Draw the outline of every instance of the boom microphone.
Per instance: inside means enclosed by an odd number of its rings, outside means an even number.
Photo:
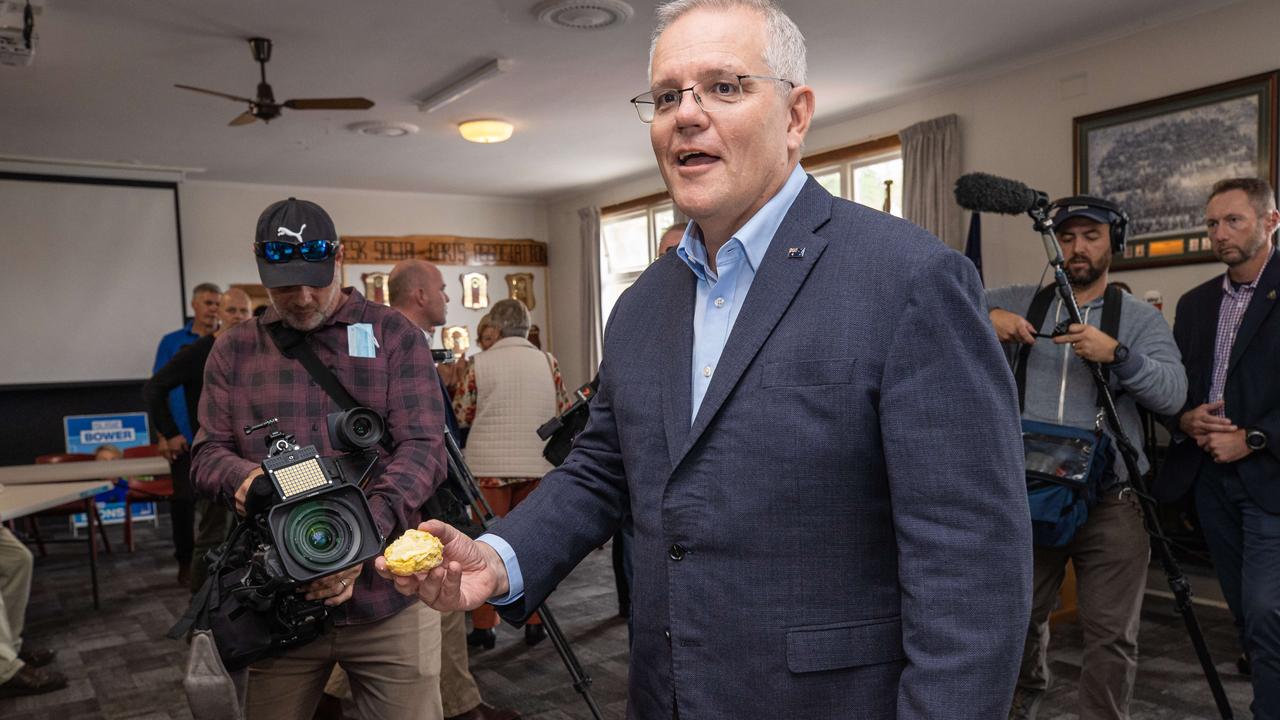
[[[984,173],[976,172],[961,176],[957,181],[955,187],[956,202],[962,207],[974,211],[1016,215],[1025,213],[1034,208],[1048,206],[1048,197],[1045,193],[1032,189],[1020,182]]]

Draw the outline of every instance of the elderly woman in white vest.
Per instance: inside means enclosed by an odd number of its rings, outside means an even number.
[[[493,345],[472,358],[460,392],[454,395],[454,409],[461,427],[470,427],[464,455],[481,491],[497,516],[503,516],[529,495],[552,466],[542,457],[543,443],[536,433],[538,427],[570,406],[555,357],[537,348],[526,339],[532,322],[527,308],[519,300],[505,299],[494,304],[487,317],[500,336]],[[473,632],[467,637],[470,645],[491,648],[496,644],[497,613],[486,604],[473,612]],[[535,645],[546,637],[537,614],[531,616],[525,629],[526,644]]]

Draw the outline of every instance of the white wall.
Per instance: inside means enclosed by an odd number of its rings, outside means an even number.
[[[982,171],[1017,179],[1057,197],[1072,191],[1072,118],[1276,69],[1280,64],[1274,33],[1280,26],[1280,1],[1252,0],[1147,30],[1125,38],[1062,55],[997,76],[947,88],[840,122],[820,122],[808,137],[808,149],[815,152],[895,132],[915,122],[955,112],[960,118],[963,146],[962,171]],[[1045,261],[1042,246],[1025,218],[987,216],[983,218],[984,275],[988,286],[1036,282]],[[548,213],[553,277],[563,278],[583,271],[575,253],[562,252],[565,243],[578,244],[577,208],[592,204],[606,205],[663,189],[656,169],[650,178],[615,183],[590,193],[552,203]],[[1151,288],[1164,294],[1166,316],[1172,321],[1173,307],[1180,294],[1222,270],[1216,262],[1170,268],[1130,271],[1112,276],[1130,284],[1139,296]],[[585,375],[578,293],[565,285],[551,291],[553,308],[567,383]],[[1062,98],[1061,82],[1084,75],[1084,93]],[[814,88],[821,109],[822,87]]]
[[[495,238],[526,238],[543,241],[547,238],[546,205],[538,201],[452,195],[405,193],[190,181],[180,185],[181,219],[187,292],[198,282],[208,281],[223,285],[260,282],[251,248],[258,215],[271,203],[292,196],[317,202],[331,215],[339,235],[386,235],[437,234]],[[500,274],[490,273],[490,302],[506,297],[506,288]],[[455,273],[445,276],[452,301],[460,302],[461,290]],[[548,321],[552,326],[543,333],[544,347],[556,348],[554,316]]]

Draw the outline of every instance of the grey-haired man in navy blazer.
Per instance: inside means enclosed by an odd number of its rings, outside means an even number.
[[[610,536],[628,508],[635,521],[632,657],[628,698],[631,718],[982,718],[1003,717],[1009,706],[1029,613],[1031,546],[1018,411],[1012,378],[989,324],[976,270],[920,227],[832,196],[797,166],[814,108],[814,92],[805,85],[804,41],[794,23],[771,2],[680,0],[660,6],[651,55],[650,90],[632,100],[649,128],[657,163],[676,205],[692,219],[677,250],[655,261],[619,300],[609,324],[590,422],[566,462],[521,506],[476,542],[437,522],[424,526],[445,540],[445,566],[395,582],[441,610],[469,608],[491,598],[514,623],[533,611],[581,559]]]

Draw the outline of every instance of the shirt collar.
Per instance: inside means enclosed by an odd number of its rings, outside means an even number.
[[[758,268],[773,238],[790,208],[806,182],[807,176],[803,169],[797,164],[780,190],[763,206],[731,237],[730,242],[736,240],[741,244],[750,267],[753,272]],[[711,282],[717,278],[709,268],[707,252],[702,237],[700,229],[694,221],[690,221],[676,250],[677,254],[700,280]]]

